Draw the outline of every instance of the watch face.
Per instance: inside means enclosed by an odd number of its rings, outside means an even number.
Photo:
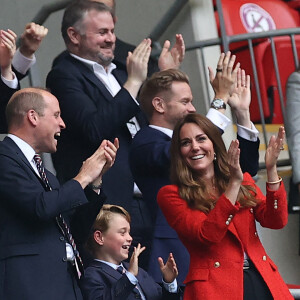
[[[216,99],[213,101],[215,106],[220,107],[222,107],[224,102],[223,101],[219,99]]]
[[[225,110],[226,106],[225,102],[221,99],[214,99],[211,104],[211,108],[212,107],[216,109],[219,109],[224,108]]]

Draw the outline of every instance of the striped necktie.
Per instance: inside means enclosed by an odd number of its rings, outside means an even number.
[[[70,229],[67,223],[61,214],[56,218],[56,222],[62,233],[65,237],[70,245],[72,246],[75,257],[75,265],[78,277],[80,280],[81,274],[82,276],[84,270],[82,260],[76,246],[76,244],[72,235],[70,231]],[[33,158],[41,178],[47,189],[47,190],[51,191],[52,189],[46,175],[42,160],[39,154],[35,154]]]

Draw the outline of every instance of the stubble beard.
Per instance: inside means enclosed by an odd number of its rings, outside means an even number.
[[[99,52],[98,52],[97,56],[98,60],[98,63],[105,67],[106,67],[113,61],[114,57],[114,55],[110,56],[106,56]]]

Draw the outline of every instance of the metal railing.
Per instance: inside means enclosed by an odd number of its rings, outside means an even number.
[[[271,44],[272,54],[275,72],[277,84],[278,84],[279,93],[281,108],[284,119],[285,117],[284,97],[283,95],[279,69],[278,66],[278,62],[274,40],[275,37],[279,37],[286,36],[290,37],[294,60],[295,66],[295,70],[298,66],[298,57],[296,47],[295,39],[295,35],[300,35],[300,28],[292,28],[290,29],[286,29],[272,30],[264,32],[243,34],[227,36],[228,45],[233,43],[247,41],[250,54],[251,61],[253,72],[255,87],[258,99],[261,122],[263,126],[263,134],[266,144],[267,140],[265,125],[263,109],[260,90],[259,82],[256,65],[256,59],[254,54],[253,45],[253,41],[262,38],[268,38]],[[203,53],[203,49],[211,46],[222,45],[222,39],[220,38],[208,39],[210,40],[199,41],[193,44],[186,47],[186,51],[190,51],[192,50],[199,49],[201,53],[202,60],[204,56]],[[205,67],[205,62],[204,60],[202,62]],[[225,50],[225,46],[223,49]]]
[[[255,56],[253,41],[260,39],[268,39],[270,43],[274,68],[280,103],[281,112],[284,120],[286,119],[284,97],[279,68],[277,55],[275,46],[277,37],[289,37],[290,39],[295,69],[297,69],[299,65],[295,36],[300,34],[300,28],[280,29],[261,32],[233,35],[230,36],[226,34],[226,30],[225,25],[222,8],[221,0],[216,0],[216,5],[218,13],[220,28],[220,37],[212,39],[200,41],[186,47],[186,51],[189,51],[197,49],[200,51],[200,55],[201,63],[206,67],[203,50],[208,47],[219,45],[222,46],[224,52],[228,51],[231,45],[238,42],[247,42],[249,51],[253,75],[254,86],[256,93],[260,118],[260,122],[262,126],[263,141],[266,146],[268,142],[264,112],[261,94],[261,89],[257,69],[257,60]],[[290,159],[285,159],[278,162],[278,166],[285,166],[290,165]],[[265,164],[260,162],[259,168],[261,169],[265,168]],[[206,87],[207,91],[206,95],[209,95],[208,90],[209,88],[208,83]],[[210,99],[206,99],[206,101],[210,101]]]
[[[284,97],[282,89],[274,39],[275,37],[290,36],[291,44],[295,66],[296,69],[298,66],[298,59],[295,39],[295,35],[300,35],[300,28],[282,29],[263,32],[243,34],[227,36],[226,31],[222,8],[221,0],[216,0],[216,4],[220,23],[220,33],[221,37],[217,38],[200,41],[186,47],[187,52],[192,50],[199,49],[201,62],[206,67],[203,50],[208,47],[218,45],[222,46],[223,51],[227,51],[233,43],[246,41],[248,45],[253,73],[253,77],[258,103],[259,112],[261,120],[264,143],[267,144],[268,140],[267,139],[266,127],[262,102],[260,85],[256,67],[256,60],[254,52],[253,40],[264,38],[270,39],[275,73],[283,118],[285,119]],[[153,48],[152,55],[155,56],[159,55],[161,49],[161,45],[158,41],[163,34],[175,18],[181,11],[188,2],[188,0],[175,0],[168,10],[153,29],[149,35],[153,42]],[[51,14],[64,8],[74,0],[65,0],[63,1],[57,1],[43,6],[35,16],[32,21],[42,25]],[[34,69],[30,78],[32,84],[38,80],[39,74],[35,75]],[[285,165],[289,164],[289,160],[281,161],[280,164]],[[209,86],[206,84],[207,93],[205,94],[209,95]],[[211,99],[205,99],[208,104]],[[259,167],[263,168],[263,164]]]

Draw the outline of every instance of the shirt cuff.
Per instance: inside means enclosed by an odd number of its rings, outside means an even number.
[[[13,80],[8,80],[1,75],[1,79],[5,85],[6,85],[10,88],[13,89],[17,89],[18,85],[18,81],[15,74],[13,72],[14,78]]]
[[[163,282],[165,281],[163,279],[162,281],[163,285],[166,290],[171,293],[177,293],[178,288],[177,281],[175,278],[174,281],[170,283]]]
[[[237,132],[239,136],[247,140],[254,142],[256,142],[258,138],[259,132],[256,128],[252,122],[251,123],[251,128],[248,128],[241,125],[237,124]]]
[[[23,55],[18,48],[13,58],[12,63],[12,64],[17,71],[22,74],[25,75],[26,73],[30,68],[36,61],[36,58],[34,54],[33,57],[34,58],[28,58]]]
[[[210,108],[206,116],[211,122],[219,128],[224,131],[226,127],[230,124],[231,124],[231,120],[222,113],[221,113],[215,109],[211,108]]]
[[[125,274],[129,280],[133,285],[137,285],[138,281],[138,280],[133,274],[126,270]]]

